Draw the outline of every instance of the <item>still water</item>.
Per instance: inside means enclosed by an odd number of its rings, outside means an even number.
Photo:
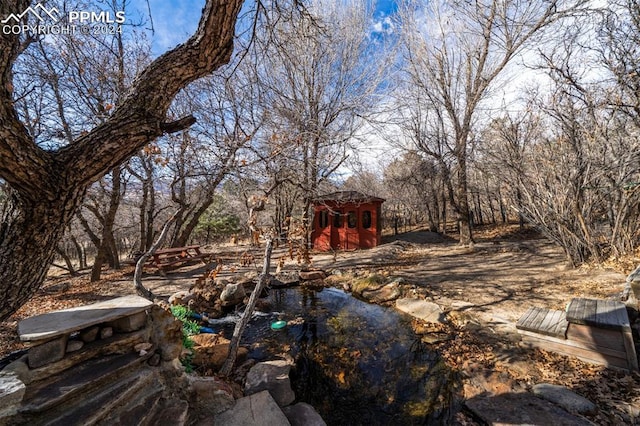
[[[448,424],[453,410],[451,406],[458,381],[453,373],[447,369],[437,354],[431,351],[411,329],[409,317],[392,309],[366,303],[354,298],[341,290],[330,288],[316,291],[299,288],[271,290],[268,298],[271,314],[254,316],[245,332],[242,344],[250,349],[249,356],[261,360],[274,359],[276,354],[288,353],[296,360],[296,366],[291,372],[292,385],[298,401],[307,402],[316,408],[328,425],[403,425]],[[269,325],[277,320],[287,321],[288,325],[281,330],[272,330]],[[229,337],[232,333],[233,327],[232,323],[224,330]]]

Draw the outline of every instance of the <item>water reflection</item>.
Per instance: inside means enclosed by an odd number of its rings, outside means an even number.
[[[297,399],[313,405],[329,425],[395,425],[448,424],[451,410],[450,406],[458,381],[439,358],[411,330],[409,318],[391,309],[364,303],[337,289],[327,289],[316,291],[295,288],[272,290],[269,296],[272,310],[281,314],[252,319],[242,343],[250,348],[250,356],[260,360],[273,358],[274,354],[288,352],[296,361],[296,367],[292,372],[292,380]],[[270,330],[269,323],[277,319],[292,321],[285,329],[278,331]]]

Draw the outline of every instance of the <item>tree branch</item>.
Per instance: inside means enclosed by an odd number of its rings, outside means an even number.
[[[196,119],[193,115],[189,115],[174,121],[162,123],[160,126],[163,133],[173,133],[181,131],[186,129],[196,123]]]

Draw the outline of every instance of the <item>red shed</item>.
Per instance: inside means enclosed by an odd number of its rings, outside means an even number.
[[[322,251],[334,249],[348,250],[375,247],[381,243],[381,205],[385,200],[381,198],[366,195],[356,191],[341,191],[321,196],[314,200],[314,213],[312,237],[313,248]]]

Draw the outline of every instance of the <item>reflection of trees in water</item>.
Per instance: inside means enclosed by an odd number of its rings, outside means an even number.
[[[305,351],[308,344],[315,345],[318,341],[317,317],[314,313],[306,318],[302,328],[301,351]],[[318,307],[318,299],[315,291],[302,290],[302,305],[305,312],[308,305],[311,309],[308,311],[315,313]]]
[[[290,351],[296,359],[296,364],[291,373],[292,386],[298,400],[311,404],[318,410],[328,424],[346,425],[433,424],[445,424],[450,417],[455,385],[453,377],[432,347],[416,338],[408,324],[394,311],[367,304],[342,294],[334,294],[331,290],[315,291],[297,288],[277,290],[272,293],[275,309],[292,316],[300,315],[305,321],[287,327],[288,336],[294,340]],[[287,335],[277,334],[281,341]]]

